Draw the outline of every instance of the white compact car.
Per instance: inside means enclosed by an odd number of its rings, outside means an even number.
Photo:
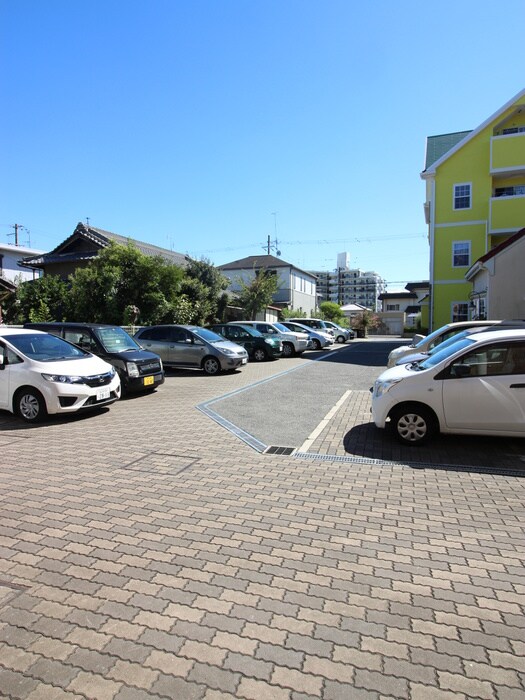
[[[412,344],[398,347],[391,351],[388,357],[387,366],[389,368],[399,364],[402,359],[410,355],[427,353],[441,343],[447,340],[458,333],[468,328],[488,326],[502,323],[502,321],[487,320],[483,321],[465,321],[450,323],[439,328],[427,336],[415,335]]]
[[[11,412],[31,423],[44,419],[47,414],[72,413],[81,410],[92,409],[111,404],[120,398],[121,389],[119,377],[113,366],[72,344],[53,335],[35,330],[0,326],[0,408]]]
[[[492,330],[465,336],[418,363],[402,365],[385,370],[378,378],[373,386],[372,407],[373,420],[378,428],[385,428],[388,418],[396,437],[403,443],[411,445],[422,444],[436,432],[525,437],[525,330]]]

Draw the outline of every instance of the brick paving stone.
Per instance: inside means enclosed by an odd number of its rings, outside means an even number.
[[[509,474],[410,467],[414,459],[439,466],[460,458],[478,465],[491,451],[503,466],[515,460],[515,441],[481,440],[437,438],[430,449],[403,449],[370,425],[368,391],[354,389],[312,448],[322,443],[325,454],[343,457],[342,461],[261,455],[195,408],[197,404],[278,374],[280,362],[250,364],[241,372],[210,379],[191,372],[171,372],[158,392],[114,404],[109,411],[73,421],[49,421],[26,432],[15,417],[3,416],[0,506],[0,695],[23,700],[49,700],[78,697],[100,700],[233,700],[452,700],[489,697],[498,700],[522,700],[525,680],[523,630],[523,526],[525,483]],[[377,373],[377,367],[313,362],[305,357],[285,363],[300,372],[343,372],[346,387]],[[342,349],[350,357],[376,340]],[[366,457],[387,455],[397,464],[373,462]],[[148,442],[135,448],[137,431],[148,434]],[[26,588],[6,591],[4,580]],[[159,410],[163,417],[163,430],[158,429]]]
[[[171,700],[203,700],[206,690],[206,686],[188,682],[179,678],[175,678],[167,675],[160,675],[158,679],[151,688],[151,692],[170,699]]]
[[[49,684],[66,688],[70,683],[80,672],[80,667],[77,665],[66,665],[57,660],[40,658],[28,669],[27,674],[34,678],[41,680]],[[109,659],[108,668],[112,665]]]
[[[454,674],[442,671],[438,671],[438,682],[440,687],[446,690],[463,693],[469,697],[481,698],[488,700],[494,697],[494,692],[489,682],[468,678],[463,675]]]

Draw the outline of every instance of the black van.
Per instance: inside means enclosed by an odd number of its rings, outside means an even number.
[[[164,383],[164,371],[160,357],[154,353],[143,350],[131,336],[122,327],[106,324],[58,322],[45,322],[41,323],[26,323],[23,327],[44,331],[62,338],[103,359],[114,366],[120,377],[123,392],[131,392],[148,391]]]

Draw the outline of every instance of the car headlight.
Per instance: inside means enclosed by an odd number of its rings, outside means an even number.
[[[50,374],[42,373],[42,377],[46,380],[52,382],[65,384],[69,384],[84,383],[83,377],[79,376],[62,375],[54,374]]]
[[[382,381],[376,381],[374,387],[374,394],[376,397],[380,397],[387,393],[391,388],[403,379],[399,378],[398,379],[394,379]]]
[[[135,378],[139,377],[139,371],[136,363],[134,362],[128,362],[127,364],[126,362],[127,372],[129,377]]]
[[[221,349],[221,351],[224,355],[231,356],[237,356],[239,353],[236,351],[230,349],[224,348],[225,349]]]

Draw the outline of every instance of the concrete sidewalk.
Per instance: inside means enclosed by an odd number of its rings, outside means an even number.
[[[284,368],[281,362],[248,365],[242,373],[208,378],[191,372],[172,372],[157,393],[119,402],[103,413],[28,427],[4,413],[0,417],[0,697],[33,700],[80,698],[87,700],[234,700],[372,700],[523,699],[525,691],[523,583],[525,480],[507,475],[414,468],[371,460],[305,459],[260,454],[195,407],[271,376]],[[301,367],[311,360],[295,357],[285,367]],[[358,413],[365,413],[364,391],[358,390]]]

